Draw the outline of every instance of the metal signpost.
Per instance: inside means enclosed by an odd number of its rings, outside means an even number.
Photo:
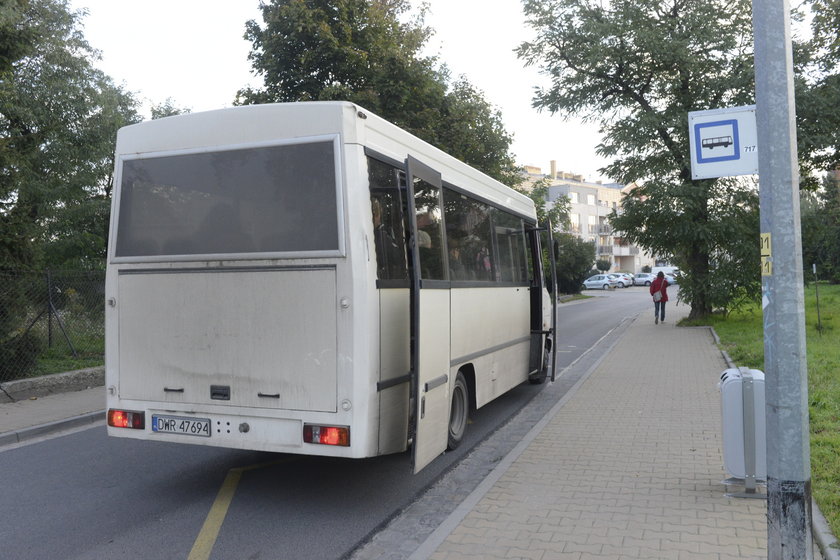
[[[813,560],[813,544],[811,528],[810,466],[804,302],[799,197],[789,0],[753,0],[753,18],[755,46],[756,108],[758,137],[762,139],[759,149],[759,168],[764,338],[765,342],[765,371],[767,451],[768,529],[768,560]]]
[[[760,189],[760,203],[762,299],[765,352],[765,375],[768,518],[768,560],[813,560],[807,373],[801,236],[789,0],[753,0],[753,17],[755,45],[756,106],[689,113],[689,131],[693,179],[708,178],[756,173],[756,155]]]

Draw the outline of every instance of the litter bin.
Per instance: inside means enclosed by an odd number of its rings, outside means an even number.
[[[735,480],[723,481],[727,483],[739,482],[744,485],[748,494],[754,494],[757,481],[766,481],[766,431],[765,408],[765,388],[764,375],[762,371],[743,367],[726,369],[721,375],[720,380],[724,468]]]

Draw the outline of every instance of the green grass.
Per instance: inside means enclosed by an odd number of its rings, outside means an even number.
[[[560,304],[566,303],[579,300],[583,300],[592,298],[593,296],[578,293],[578,294],[567,295],[563,295],[560,300]]]
[[[818,323],[816,289],[812,284],[805,289],[806,325],[810,430],[811,470],[813,496],[828,521],[834,535],[840,535],[840,286],[818,285],[820,319]],[[729,317],[715,316],[702,323],[712,325],[721,339],[721,345],[737,365],[764,370],[763,322],[761,309],[756,305],[732,313]]]

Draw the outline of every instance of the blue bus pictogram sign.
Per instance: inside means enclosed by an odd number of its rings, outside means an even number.
[[[693,180],[754,174],[758,173],[758,146],[755,117],[755,106],[736,107],[688,112],[688,133],[690,148],[691,170]]]
[[[740,159],[741,152],[740,147],[738,121],[733,119],[719,121],[695,124],[693,132],[695,137],[694,145],[696,152],[696,159],[698,163],[709,163],[736,160]]]

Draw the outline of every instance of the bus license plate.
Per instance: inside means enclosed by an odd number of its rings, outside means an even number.
[[[152,430],[155,432],[179,434],[210,437],[210,419],[202,418],[192,418],[162,415],[152,415]]]

